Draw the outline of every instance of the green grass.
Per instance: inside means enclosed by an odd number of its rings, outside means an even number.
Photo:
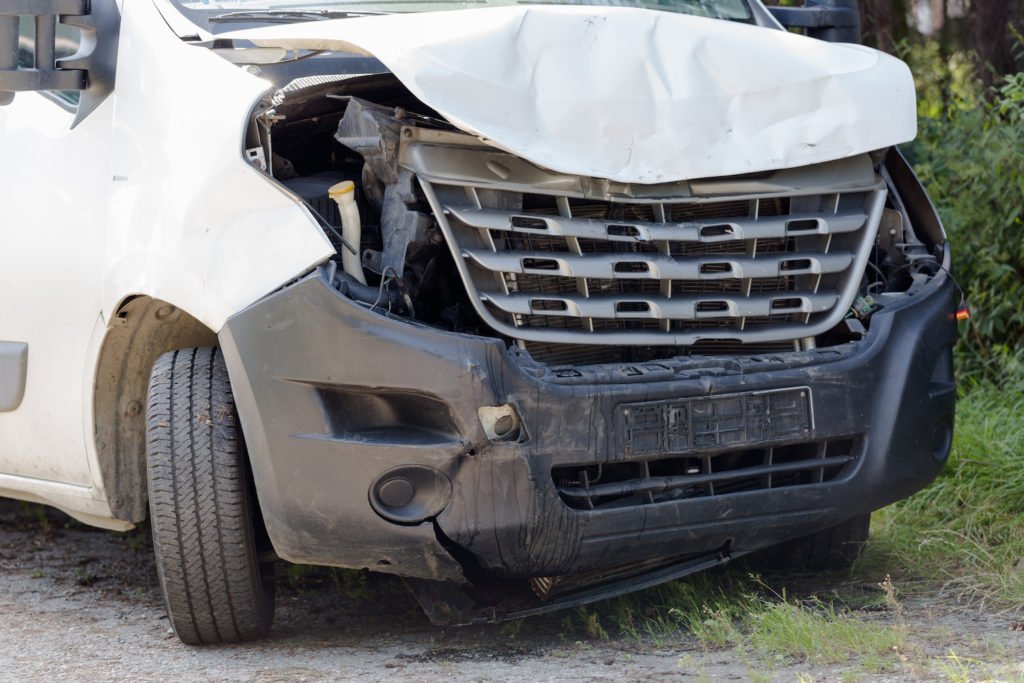
[[[959,403],[953,453],[941,476],[924,491],[875,515],[868,553],[849,575],[796,579],[803,592],[788,594],[781,586],[788,577],[774,576],[764,579],[740,568],[709,572],[574,612],[562,622],[564,630],[600,641],[621,635],[668,646],[693,637],[707,650],[736,650],[755,667],[803,663],[825,665],[855,662],[851,676],[890,670],[907,661],[905,653],[914,649],[902,619],[902,608],[888,574],[892,574],[902,589],[913,588],[926,593],[945,591],[959,599],[974,600],[990,608],[1019,607],[1024,601],[1024,383],[1017,388],[974,387]],[[951,656],[933,661],[932,672],[956,681],[967,659]],[[808,594],[809,579],[818,584],[818,594]],[[886,613],[884,622],[870,617],[880,610]]]
[[[931,486],[907,500],[876,514],[869,558],[887,557],[894,570],[908,577],[940,582],[944,590],[960,598],[995,607],[1009,607],[1024,604],[1024,388],[977,387],[959,401],[953,452],[945,470]]]
[[[738,597],[729,595],[716,605],[705,606],[702,613],[683,612],[679,615],[685,619],[691,631],[707,647],[745,650],[763,661],[786,662],[812,662],[816,664],[832,664],[846,662],[853,658],[874,658],[877,669],[889,668],[895,655],[904,645],[905,635],[900,627],[871,623],[855,613],[838,609],[835,603],[812,598],[798,600],[749,594]]]
[[[810,596],[795,597],[773,590],[761,577],[735,569],[703,574],[577,611],[565,626],[587,637],[603,640],[621,634],[662,646],[673,646],[684,640],[696,639],[705,650],[734,650],[757,671],[759,667],[800,663],[827,665],[857,660],[863,670],[875,672],[893,669],[907,637],[899,620],[892,625],[873,622],[855,610],[846,608],[844,600],[825,600]]]

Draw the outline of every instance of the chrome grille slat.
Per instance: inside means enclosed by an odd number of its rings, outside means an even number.
[[[729,178],[649,187],[608,184],[602,180],[556,175],[480,145],[452,146],[452,157],[441,154],[441,145],[416,142],[414,135],[401,154],[407,168],[415,172],[447,243],[476,313],[498,333],[527,344],[609,346],[699,346],[711,342],[740,345],[795,343],[822,334],[840,322],[853,302],[876,233],[887,191],[868,159],[842,160],[827,168],[793,169],[756,182]],[[486,177],[487,160],[500,157],[509,177]],[[705,187],[715,195],[693,196]]]
[[[631,243],[659,241],[680,241],[709,243],[742,240],[781,238],[793,236],[821,235],[854,232],[861,228],[868,217],[864,212],[851,212],[840,214],[800,214],[760,219],[733,217],[700,222],[658,223],[642,221],[569,218],[483,209],[463,208],[446,205],[445,210],[462,223],[481,230],[505,231],[543,236],[576,237]],[[544,222],[545,228],[531,228],[515,225],[515,219],[527,219]],[[609,226],[635,229],[637,234],[629,236],[609,234]],[[816,221],[817,227],[795,230],[790,226],[805,221]],[[713,230],[720,227],[728,228],[731,232]]]
[[[706,320],[766,316],[775,314],[816,313],[829,310],[835,304],[838,297],[834,294],[817,294],[810,292],[786,292],[773,295],[757,295],[731,298],[724,295],[712,297],[678,297],[672,298],[636,296],[593,296],[585,298],[544,294],[508,294],[482,292],[481,298],[495,307],[510,314],[552,316],[573,318]],[[721,303],[722,309],[699,310],[700,304]],[[794,302],[792,306],[781,308],[772,307],[775,301]],[[547,308],[542,304],[562,304],[560,309]]]
[[[673,257],[669,255],[651,254],[572,255],[539,251],[517,252],[501,252],[472,249],[463,249],[463,256],[486,269],[509,273],[548,275],[579,278],[680,280],[751,279],[843,272],[852,262],[855,254],[849,252],[837,252],[829,254],[810,252],[795,252],[764,256],[759,258],[717,257]],[[631,270],[618,266],[631,266],[635,264],[643,265],[643,269]],[[783,268],[788,263],[791,268]]]

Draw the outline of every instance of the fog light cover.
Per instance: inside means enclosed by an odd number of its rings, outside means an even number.
[[[445,474],[431,467],[420,465],[406,465],[388,471],[379,477],[369,489],[369,503],[376,513],[386,520],[401,524],[416,524],[436,516],[446,507],[451,498],[452,488],[451,482]]]

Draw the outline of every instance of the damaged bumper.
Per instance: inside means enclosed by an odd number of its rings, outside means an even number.
[[[827,527],[912,494],[936,477],[949,451],[955,401],[951,351],[956,333],[954,284],[941,272],[918,295],[877,312],[863,341],[810,351],[761,356],[684,358],[650,363],[581,367],[541,367],[494,339],[448,333],[382,316],[341,296],[316,272],[230,318],[220,336],[244,430],[263,516],[276,552],[285,560],[383,571],[411,578],[460,583],[527,578],[554,597],[559,587],[610,587],[597,597],[649,585],[638,574],[660,581]]]

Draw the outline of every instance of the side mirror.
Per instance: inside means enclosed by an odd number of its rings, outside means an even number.
[[[860,16],[858,0],[806,0],[803,7],[769,6],[768,10],[786,28],[805,28],[808,36],[831,42],[860,43]]]
[[[115,0],[0,0],[0,105],[11,104],[17,91],[82,91],[74,126],[93,110],[113,91],[120,22],[120,15]],[[80,36],[78,53],[57,60],[57,23],[78,29]],[[21,66],[18,60],[21,22],[24,18],[34,23],[34,64]]]

